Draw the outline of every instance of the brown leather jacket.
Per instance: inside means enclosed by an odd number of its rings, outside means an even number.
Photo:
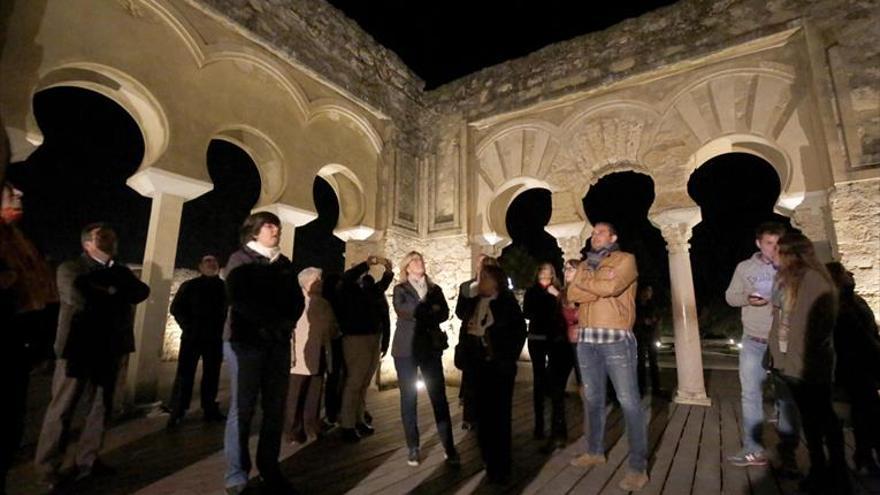
[[[578,327],[622,329],[631,330],[635,320],[635,299],[638,275],[635,258],[632,254],[615,251],[602,261],[596,270],[591,270],[586,262],[581,263],[577,271],[574,282],[568,287],[567,296],[570,301],[580,303],[578,319]]]

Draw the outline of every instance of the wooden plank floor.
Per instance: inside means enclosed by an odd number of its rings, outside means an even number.
[[[463,461],[459,469],[445,466],[427,396],[419,395],[419,423],[422,434],[423,464],[414,468],[406,465],[406,452],[399,412],[399,393],[395,390],[369,393],[368,409],[372,412],[377,433],[356,444],[345,444],[334,434],[303,446],[284,446],[282,468],[293,484],[304,494],[434,494],[515,493],[534,494],[585,493],[620,494],[617,484],[627,470],[628,445],[619,408],[609,406],[606,440],[608,463],[588,469],[571,467],[568,460],[583,451],[581,399],[572,393],[567,399],[569,446],[553,454],[541,453],[542,441],[532,439],[533,422],[530,385],[516,385],[513,418],[514,469],[510,485],[502,487],[486,485],[475,434],[462,432],[456,388],[448,388],[456,442]],[[796,482],[777,479],[772,468],[738,468],[730,466],[724,459],[740,449],[740,414],[738,378],[735,371],[707,371],[707,386],[713,401],[711,407],[692,407],[649,398],[642,401],[648,417],[651,480],[642,494],[761,494],[796,493]],[[76,486],[70,493],[109,494],[176,494],[223,493],[222,424],[204,424],[193,418],[172,434],[163,430],[164,416],[127,421],[108,431],[107,447],[101,457],[119,469],[118,475]],[[29,462],[22,462],[11,471],[10,494],[40,493]],[[880,479],[867,477],[854,477],[858,493],[880,493]],[[765,430],[770,446],[777,440],[771,424]],[[802,470],[807,466],[805,451],[801,446],[798,457]],[[674,381],[673,370],[663,370],[666,383]],[[848,447],[851,453],[852,437],[848,430]]]

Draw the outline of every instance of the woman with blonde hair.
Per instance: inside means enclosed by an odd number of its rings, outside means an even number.
[[[444,373],[441,359],[443,351],[448,347],[446,335],[439,326],[449,318],[449,309],[441,288],[430,280],[426,273],[424,259],[420,253],[412,251],[402,259],[400,273],[401,282],[393,288],[393,306],[397,316],[396,330],[392,344],[391,351],[398,377],[403,425],[408,449],[407,465],[418,466],[421,460],[417,413],[417,397],[420,384],[419,371],[431,402],[440,440],[445,450],[446,462],[451,465],[459,465],[459,456],[454,446],[449,408],[446,396]]]
[[[777,375],[790,389],[800,413],[810,459],[809,473],[802,488],[811,493],[849,493],[851,489],[845,459],[841,424],[832,407],[832,387],[834,364],[833,332],[837,310],[837,294],[832,280],[824,265],[817,259],[812,242],[804,235],[797,233],[787,233],[778,242],[778,261],[779,265],[773,297],[775,309],[769,337],[769,364]],[[828,450],[828,458],[825,453],[825,446]]]

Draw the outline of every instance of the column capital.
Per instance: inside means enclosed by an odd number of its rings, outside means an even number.
[[[689,241],[692,235],[692,228],[701,221],[701,211],[699,207],[685,207],[664,210],[660,212],[654,213],[649,215],[649,219],[654,226],[660,229],[662,235],[667,244],[667,250],[671,253],[687,252],[689,249]]]
[[[148,167],[137,172],[126,180],[126,184],[143,196],[153,198],[158,194],[168,194],[181,197],[185,200],[191,200],[213,190],[213,184],[155,167]]]
[[[349,227],[334,229],[333,234],[342,241],[347,243],[353,241],[377,241],[381,239],[382,234],[371,227],[362,224]]]
[[[253,208],[252,212],[266,211],[277,215],[282,222],[297,227],[307,224],[318,217],[317,213],[281,203],[274,203]]]
[[[470,236],[470,241],[476,245],[488,247],[499,250],[499,251],[508,245],[513,241],[509,238],[501,235],[494,231],[489,232],[484,232]]]
[[[585,231],[592,228],[589,222],[581,221],[576,222],[572,222],[552,224],[545,226],[544,230],[557,239],[576,237],[580,238],[584,236]]]

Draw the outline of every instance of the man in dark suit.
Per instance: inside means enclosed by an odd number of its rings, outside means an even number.
[[[105,427],[112,411],[113,395],[121,361],[126,354],[134,351],[133,308],[149,296],[149,287],[143,283],[125,266],[114,261],[118,241],[115,232],[104,223],[86,225],[81,234],[83,253],[79,258],[65,262],[58,269],[57,282],[60,298],[59,318],[54,349],[57,357],[52,389],[53,394],[45,416],[38,442],[35,461],[37,471],[51,488],[59,482],[59,472],[67,445],[72,416],[81,397],[90,403],[89,412],[77,445],[76,457],[77,479],[112,471],[97,460],[101,446]]]
[[[227,308],[225,286],[219,275],[219,263],[214,255],[204,255],[199,264],[199,276],[183,283],[178,290],[171,305],[170,310],[182,331],[178,362],[178,367],[170,402],[171,415],[167,426],[172,429],[182,421],[190,404],[197,365],[200,358],[203,364],[200,397],[204,421],[218,421],[226,419],[220,412],[216,401],[222,357],[222,340]]]

